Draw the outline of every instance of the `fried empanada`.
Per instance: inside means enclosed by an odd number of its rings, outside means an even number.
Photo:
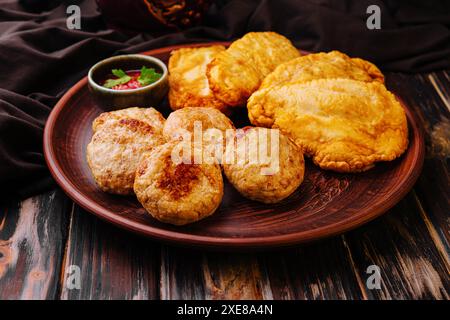
[[[215,54],[225,50],[225,46],[216,45],[216,46],[193,48],[184,48],[173,51],[169,60],[169,82],[170,86],[169,95],[169,102],[172,109],[175,110],[187,107],[212,107],[223,111],[226,107],[225,103],[215,97],[209,87],[208,80],[206,76],[206,66],[213,58]]]
[[[216,97],[228,105],[233,106],[245,105],[246,100],[252,93],[258,89],[263,79],[280,64],[301,55],[288,39],[281,35],[273,32],[250,32],[240,39],[232,43],[228,49],[215,55],[214,59],[207,65],[207,75],[210,87]]]
[[[345,54],[338,51],[332,51],[328,53],[323,53],[310,54],[291,60],[280,65],[262,81],[260,89],[292,82],[305,82],[318,79],[329,78],[343,78],[357,80],[367,82],[377,81],[384,84],[384,77],[380,70],[373,64],[360,58],[351,58]]]
[[[253,125],[278,128],[289,135],[306,154],[312,157],[314,162],[322,168],[342,172],[357,172],[364,171],[372,167],[377,161],[389,161],[398,157],[406,150],[408,142],[407,120],[404,110],[393,94],[388,91],[383,84],[376,81],[372,82],[365,82],[347,79],[321,79],[303,83],[292,83],[259,90],[251,96],[247,105],[250,119]]]

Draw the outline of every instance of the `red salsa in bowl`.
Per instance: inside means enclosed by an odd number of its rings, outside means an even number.
[[[124,90],[137,89],[148,85],[158,81],[163,74],[156,72],[154,68],[149,68],[142,66],[141,70],[130,70],[124,71],[121,69],[112,69],[111,74],[107,76],[106,80],[103,81],[102,85],[103,87],[115,90]]]
[[[101,61],[92,66],[88,73],[88,87],[95,104],[105,110],[115,110],[130,107],[147,107],[153,105],[157,105],[166,95],[169,89],[167,67],[164,62],[157,58],[151,56],[136,54],[129,55],[121,55],[108,58]]]

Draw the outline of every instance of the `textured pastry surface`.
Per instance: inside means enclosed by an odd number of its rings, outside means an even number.
[[[393,94],[386,89],[383,84],[375,81],[370,83],[346,79],[322,79],[303,83],[295,83],[272,87],[260,90],[251,96],[247,105],[250,119],[253,125],[279,128],[293,139],[305,154],[312,156],[314,162],[322,168],[334,170],[340,172],[357,172],[369,169],[378,161],[389,161],[398,157],[406,150],[408,142],[407,120],[404,110]]]
[[[246,127],[241,135],[239,132],[236,136],[236,142],[235,159],[238,159],[239,155],[243,157],[242,163],[237,161],[223,165],[224,171],[228,179],[239,192],[244,196],[250,199],[266,203],[275,203],[284,199],[294,192],[303,181],[305,168],[303,155],[299,147],[290,139],[278,130],[256,127]],[[268,156],[264,161],[260,158],[261,153]],[[271,136],[274,131],[278,131],[277,135]],[[263,135],[267,139],[260,139]],[[279,146],[274,149],[275,143]]]
[[[226,107],[226,104],[220,100],[216,98],[210,89],[206,75],[206,66],[213,58],[215,54],[225,50],[225,46],[215,46],[196,48],[183,48],[173,51],[169,60],[169,82],[170,86],[169,95],[169,100],[171,108],[175,110],[187,107],[212,107],[223,111]]]
[[[92,127],[94,132],[98,130],[103,124],[113,122],[124,118],[128,118],[137,120],[142,121],[152,126],[158,132],[162,130],[160,129],[164,126],[165,120],[160,112],[153,108],[144,108],[132,107],[130,108],[122,109],[109,112],[105,112],[100,114],[96,119],[94,119]]]
[[[139,201],[152,216],[160,221],[176,225],[182,225],[200,220],[212,214],[220,204],[223,196],[223,180],[220,166],[216,164],[177,164],[172,161],[171,153],[179,141],[173,141],[158,147],[150,153],[144,154],[138,167],[134,184],[134,190]]]
[[[214,58],[207,66],[207,75],[210,87],[216,97],[231,106],[235,106],[244,105],[250,95],[257,90],[264,78],[280,64],[301,55],[288,39],[274,32],[250,32],[240,39],[233,42],[227,50],[216,54]]]
[[[344,78],[368,82],[377,81],[384,84],[384,77],[380,70],[373,64],[365,60],[357,58],[351,58],[345,54],[338,51],[332,51],[328,53],[320,53],[310,54],[291,60],[280,65],[262,81],[260,89],[292,82],[305,82],[318,79],[329,78]]]
[[[142,154],[165,142],[162,133],[164,119],[158,111],[152,108],[130,108],[121,110],[103,113],[93,121],[93,127],[94,133],[90,142],[87,147],[87,161],[96,182],[101,189],[106,192],[125,195],[133,193],[133,186],[136,169]]]
[[[200,122],[202,130],[206,130],[211,128],[215,128],[224,131],[235,128],[231,120],[221,112],[214,108],[198,107],[187,107],[182,109],[172,112],[168,117],[163,130],[164,135],[168,140],[180,137],[185,130],[193,134],[196,122]]]

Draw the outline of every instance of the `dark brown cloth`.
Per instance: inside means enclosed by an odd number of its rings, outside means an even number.
[[[182,32],[155,35],[150,29],[125,33],[109,29],[96,7],[95,0],[78,1],[82,12],[81,30],[68,30],[66,26],[66,5],[54,0],[49,2],[54,8],[39,13],[39,8],[26,8],[9,0],[0,0],[0,194],[4,198],[12,194],[24,197],[41,191],[51,185],[51,179],[42,154],[42,139],[43,129],[50,110],[67,89],[86,74],[89,67],[99,60],[115,54],[138,52],[172,44],[216,40],[231,40],[249,31],[272,30],[288,36],[299,48],[312,51],[340,50],[352,56],[358,56],[373,61],[384,70],[410,72],[427,71],[450,66],[450,27],[449,1],[316,0],[302,1],[287,0],[257,1],[240,0],[218,1],[211,7],[201,25]],[[366,26],[366,7],[376,3],[381,9],[381,30],[368,30]],[[122,10],[118,13],[133,19],[133,10]],[[44,0],[23,2],[33,6],[33,2],[42,4]]]

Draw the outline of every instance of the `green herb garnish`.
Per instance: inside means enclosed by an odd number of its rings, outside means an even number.
[[[155,82],[159,79],[160,79],[162,75],[154,70],[153,68],[147,68],[144,66],[143,66],[140,71],[141,73],[138,79],[139,83],[143,86],[145,86]]]
[[[144,66],[140,69],[140,74],[137,80],[141,86],[145,86],[155,82],[161,78],[162,74],[158,73],[152,68],[148,68]],[[116,86],[128,83],[133,78],[126,73],[126,72],[121,69],[113,69],[112,74],[118,78],[114,79],[107,79],[103,86],[107,88],[112,88]]]
[[[107,88],[112,88],[118,85],[124,84],[130,81],[131,79],[131,77],[126,74],[123,70],[119,69],[113,69],[112,72],[117,78],[118,79],[107,79],[103,86]]]

